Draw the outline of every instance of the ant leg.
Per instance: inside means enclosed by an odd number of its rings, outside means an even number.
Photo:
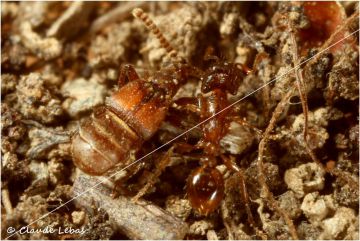
[[[205,54],[203,58],[204,61],[214,61],[216,64],[220,62],[220,60],[215,54],[215,50],[212,46],[208,46],[205,51]]]
[[[241,125],[248,127],[252,130],[256,132],[256,133],[259,138],[262,138],[263,134],[263,131],[256,127],[252,125],[244,119],[238,116],[229,116],[231,117],[227,117],[231,120],[229,121],[234,121],[240,124]]]
[[[255,223],[252,213],[250,209],[249,198],[248,193],[246,188],[244,171],[238,166],[237,167],[236,163],[230,158],[225,157],[227,156],[221,155],[221,157],[223,161],[227,168],[231,170],[236,172],[238,174],[240,181],[240,188],[241,198],[244,202],[246,211],[250,225],[255,231],[257,235],[258,236],[262,238],[260,239],[266,240],[268,239],[266,235],[263,231],[259,230]]]
[[[147,182],[147,183],[132,199],[133,202],[137,202],[142,196],[146,194],[146,193],[154,184],[157,178],[161,175],[162,171],[166,168],[170,161],[170,157],[171,157],[173,151],[173,147],[169,149],[161,160],[156,167],[156,169],[154,173],[150,176],[148,181]]]
[[[250,224],[253,228],[256,228],[253,216],[251,212],[249,203],[249,199],[245,183],[245,176],[242,169],[236,165],[236,163],[232,160],[223,155],[221,155],[221,157],[223,160],[223,161],[227,168],[237,173],[239,177],[240,181],[240,192],[242,197],[241,197],[245,204],[246,212],[247,212],[248,220]]]
[[[186,110],[195,113],[199,113],[200,111],[198,105],[198,98],[188,97],[183,97],[174,101],[174,104],[176,104],[178,109],[182,110]]]
[[[185,153],[190,152],[196,148],[189,144],[180,142],[181,143],[175,143],[167,152],[158,164],[155,171],[149,178],[146,185],[132,198],[132,201],[137,202],[142,196],[146,194],[150,187],[154,185],[156,178],[157,178],[161,175],[162,171],[166,168],[170,161],[170,159],[175,149],[177,153],[181,153],[181,154]]]
[[[137,73],[133,65],[129,64],[123,64],[122,66],[121,64],[120,71],[118,81],[118,86],[122,86],[129,82],[129,81],[133,81],[139,79],[141,79],[140,78]]]
[[[187,142],[179,142],[172,145],[174,146],[173,150],[174,149],[176,153],[182,154],[191,152],[191,151],[195,150],[194,146],[186,143]]]

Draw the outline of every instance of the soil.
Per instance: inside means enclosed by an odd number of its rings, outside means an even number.
[[[356,2],[76,2],[3,2],[1,8],[1,200],[1,238],[18,239],[255,239],[359,239],[359,33],[359,6]],[[203,163],[204,149],[181,151],[181,144],[194,147],[203,137],[204,128],[198,127],[122,172],[107,181],[108,174],[97,178],[81,172],[72,161],[71,142],[81,122],[88,119],[96,107],[103,106],[107,97],[122,87],[123,83],[117,84],[121,65],[129,64],[133,65],[141,78],[148,79],[157,71],[167,74],[165,70],[181,61],[205,71],[210,58],[219,66],[224,63],[239,63],[248,72],[235,80],[241,83],[233,95],[220,83],[220,91],[226,92],[229,103],[234,103],[231,109],[232,116],[224,128],[217,152],[210,157],[217,160],[216,167],[224,179],[224,196],[218,207],[207,215],[198,212],[189,201],[186,187],[188,176]],[[193,99],[210,96],[201,88],[203,79],[192,78],[182,86],[174,97],[163,122],[156,132],[128,162],[134,161],[171,140],[198,123],[201,117],[178,104],[185,97]],[[141,20],[131,15],[133,8],[142,8],[156,24],[177,53],[177,60],[171,56]],[[137,202],[132,199],[145,185],[147,189]],[[231,160],[237,167],[232,169],[222,160]]]

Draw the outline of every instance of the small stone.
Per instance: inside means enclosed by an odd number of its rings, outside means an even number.
[[[83,211],[74,211],[73,213],[72,211],[72,215],[71,213],[73,223],[77,225],[81,225],[84,222],[85,218],[85,212]]]
[[[35,32],[32,28],[31,24],[29,22],[25,22],[20,25],[21,38],[23,45],[38,57],[43,59],[48,60],[55,58],[61,55],[62,51],[62,45],[58,39],[50,37],[51,38],[43,38]]]
[[[300,13],[296,12],[290,12],[289,15],[289,19],[293,21],[298,20],[299,17],[300,19]]]
[[[48,179],[49,177],[48,167],[46,163],[42,162],[40,162],[33,160],[35,161],[31,161],[31,162],[29,165],[30,171],[34,176],[34,180]]]
[[[238,14],[236,13],[228,13],[224,15],[223,20],[223,21],[220,26],[220,34],[223,36],[228,36],[234,33],[236,29],[237,25],[236,23],[238,20]]]
[[[58,159],[54,158],[53,158],[48,162],[49,180],[52,185],[58,185],[61,180],[62,180],[63,176],[64,166]]]
[[[301,209],[307,217],[311,223],[316,223],[320,221],[326,217],[329,213],[331,210],[335,209],[332,202],[332,198],[328,195],[329,196],[320,196],[318,192],[314,192],[306,195],[301,206]]]
[[[199,220],[201,221],[196,221],[191,225],[189,229],[189,233],[196,235],[202,235],[202,236],[206,235],[207,231],[208,230],[213,228],[213,224],[208,221],[204,220]]]
[[[207,240],[219,240],[218,236],[217,236],[215,231],[213,230],[208,230],[207,234],[206,237],[207,235]]]
[[[132,31],[130,23],[126,22],[116,25],[112,26],[110,31],[104,35],[99,35],[94,38],[91,43],[89,51],[89,65],[95,68],[111,65],[109,66],[120,66],[121,62],[125,60],[126,52],[131,46],[128,45],[133,42],[128,38],[130,38]]]
[[[98,105],[103,104],[106,93],[106,87],[98,83],[95,78],[90,79],[89,81],[81,78],[70,81],[66,81],[61,90],[64,95],[70,97],[63,102],[63,108],[68,112],[71,117],[77,117],[81,113],[91,110],[94,107]]]
[[[45,193],[47,191],[49,183],[49,175],[48,166],[46,163],[33,160],[32,160],[29,165],[30,172],[32,175],[33,180],[32,181],[31,185],[25,190],[25,194],[27,194],[23,196],[33,196],[37,194]]]
[[[207,24],[209,19],[204,16],[195,8],[187,6],[172,11],[168,14],[155,17],[154,21],[167,39],[171,39],[171,44],[176,47],[179,55],[185,59],[190,59],[193,54],[198,48],[198,44],[201,44],[201,40],[198,39],[201,37],[201,29]],[[161,62],[165,63],[167,61],[165,57],[167,54],[164,48],[161,48],[158,39],[151,37],[149,37],[144,49],[148,51],[148,58],[151,66],[155,66]]]
[[[59,117],[63,115],[63,110],[61,107],[61,102],[49,87],[47,87],[45,82],[41,74],[37,73],[31,73],[31,74],[22,76],[19,81],[19,83],[16,88],[16,93],[18,101],[18,107],[19,111],[26,119],[30,119],[38,121],[48,124],[57,121]]]
[[[287,191],[280,196],[279,199],[280,208],[284,209],[289,215],[291,219],[295,219],[299,217],[301,214],[300,204],[299,200],[295,197],[295,193],[292,191]]]
[[[324,176],[325,172],[318,164],[314,163],[307,163],[300,166],[296,168],[289,169],[285,172],[285,176],[284,178],[285,182],[290,189],[295,192],[296,196],[299,198],[303,197],[307,193],[314,191],[322,190],[324,186]]]
[[[181,199],[177,196],[170,196],[166,201],[166,210],[168,211],[175,216],[183,220],[184,221],[187,219],[191,212],[192,208],[188,199]]]
[[[351,239],[359,240],[359,234],[357,230],[358,224],[356,226],[357,218],[354,211],[355,210],[344,207],[340,207],[336,212],[334,216],[323,221],[322,226],[324,231],[320,234],[319,239],[343,239],[348,236],[350,240]]]
[[[325,93],[329,96],[335,96],[333,98],[338,99],[342,98],[347,100],[351,100],[353,101],[359,98],[358,72],[358,68],[359,68],[357,63],[358,55],[356,51],[354,52],[350,50],[352,54],[346,54],[348,53],[343,54],[338,62],[333,66],[331,71],[328,75],[328,87]]]
[[[320,108],[311,113],[309,110],[308,117],[308,135],[312,138],[308,138],[308,144],[310,148],[314,150],[322,148],[326,142],[329,138],[329,134],[326,129],[329,119],[331,119],[331,114],[328,108]],[[304,118],[304,113],[298,115],[294,121],[292,125],[292,131],[295,138],[300,145],[294,147],[298,154],[304,153],[305,155],[306,151],[304,141],[303,131],[305,123]]]
[[[16,87],[18,81],[16,76],[11,74],[2,74],[1,77],[1,91],[2,95],[4,95],[11,92],[15,91]]]
[[[322,230],[319,226],[314,225],[306,221],[302,221],[297,227],[297,231],[300,239],[305,240],[316,240],[320,234]]]
[[[227,152],[237,155],[242,153],[248,149],[249,148],[250,148],[254,141],[255,137],[253,133],[246,127],[241,125],[240,124],[235,122],[231,122],[230,125],[229,129],[228,134],[221,139],[220,144]]]

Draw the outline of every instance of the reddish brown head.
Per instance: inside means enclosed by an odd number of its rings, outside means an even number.
[[[244,71],[241,65],[237,64],[230,63],[224,62],[219,62],[207,69],[202,79],[202,92],[205,93],[215,89],[221,89],[230,93],[234,95],[237,91],[241,82],[245,76]]]

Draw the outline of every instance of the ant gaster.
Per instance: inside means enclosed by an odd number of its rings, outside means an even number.
[[[123,167],[129,164],[130,157],[140,149],[143,143],[154,135],[161,125],[177,91],[189,78],[199,78],[202,82],[202,93],[209,92],[208,96],[202,95],[195,99],[182,100],[183,102],[196,103],[197,114],[204,120],[216,114],[229,105],[227,93],[235,94],[244,75],[249,70],[242,65],[222,62],[215,58],[215,64],[205,71],[200,70],[190,65],[183,60],[179,62],[174,60],[178,56],[176,52],[162,34],[158,28],[142,9],[133,9],[133,15],[144,22],[146,26],[157,38],[173,60],[173,65],[162,69],[152,75],[146,80],[139,77],[132,65],[123,65],[120,71],[119,84],[120,88],[116,91],[106,100],[105,105],[95,109],[91,117],[80,124],[80,128],[72,140],[72,154],[76,166],[86,173],[93,175],[103,175],[119,167]],[[202,214],[206,215],[216,209],[222,200],[224,193],[224,181],[221,173],[215,168],[220,151],[220,141],[226,133],[229,124],[228,111],[224,111],[202,125],[203,136],[194,148],[203,150],[203,156],[200,161],[201,165],[190,174],[187,185],[187,193],[192,207]],[[233,169],[232,165],[224,157],[226,165]]]

